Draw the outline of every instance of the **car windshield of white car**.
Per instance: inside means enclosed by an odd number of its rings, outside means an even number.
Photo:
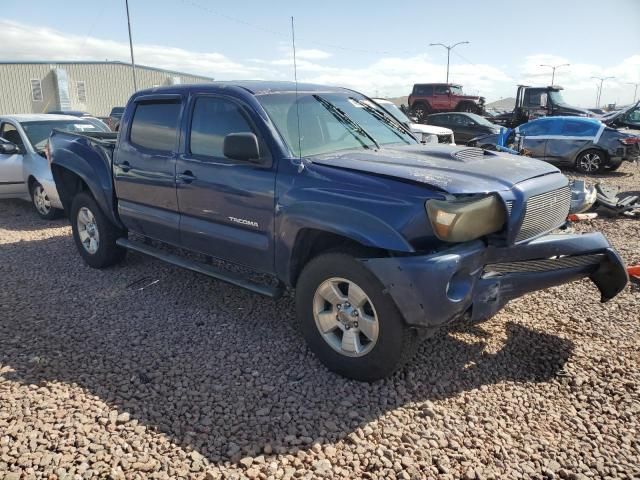
[[[104,130],[93,124],[82,120],[69,120],[59,121],[45,121],[23,122],[21,125],[34,149],[38,151],[44,149],[49,136],[53,129],[57,129],[72,132],[100,132]]]

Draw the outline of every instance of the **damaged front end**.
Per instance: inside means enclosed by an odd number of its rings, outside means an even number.
[[[599,290],[603,302],[615,297],[628,283],[628,275],[621,259],[601,233],[591,233],[582,235],[550,234],[521,245],[502,247],[488,246],[480,240],[458,245],[432,254],[363,259],[363,263],[379,278],[395,302],[408,324],[418,327],[438,327],[469,315],[472,321],[483,321],[494,315],[509,301],[530,292],[556,286],[586,277],[590,278]]]

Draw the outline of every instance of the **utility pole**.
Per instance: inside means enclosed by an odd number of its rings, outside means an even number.
[[[463,41],[452,45],[447,45],[440,43],[432,43],[428,46],[441,46],[447,49],[447,66],[446,83],[449,84],[449,73],[450,57],[450,53],[452,49],[459,45],[463,44],[467,44],[471,43],[467,41]]]
[[[596,108],[600,108],[601,95],[602,91],[603,83],[605,80],[612,79],[616,78],[612,76],[608,77],[594,77],[596,76],[590,78],[600,80],[600,84],[598,89],[597,102]]]
[[[129,11],[128,0],[125,0],[126,12],[127,16],[130,50],[132,66],[133,81],[134,87],[134,92],[138,91],[137,86],[135,67],[134,53],[133,50],[131,30],[130,17]]]
[[[544,67],[548,67],[552,69],[552,78],[551,85],[554,85],[555,71],[558,68],[565,66],[570,66],[570,64],[561,64],[555,65],[541,64],[538,66]]]
[[[631,103],[635,103],[636,101],[638,87],[640,84],[640,83],[626,82],[626,83],[630,85],[634,85],[635,86],[634,93],[633,102]]]

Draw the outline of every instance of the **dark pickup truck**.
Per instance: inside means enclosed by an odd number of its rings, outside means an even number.
[[[264,82],[237,82],[165,87],[137,92],[128,102],[117,138],[104,134],[99,138],[56,131],[50,137],[52,171],[62,203],[71,220],[74,240],[82,257],[91,267],[103,268],[122,260],[127,249],[137,251],[276,298],[285,288],[295,289],[297,319],[309,346],[328,368],[348,377],[368,381],[388,376],[410,358],[420,339],[441,326],[460,319],[476,322],[488,319],[512,299],[532,291],[589,277],[599,290],[603,302],[622,291],[628,280],[624,264],[602,234],[549,233],[564,224],[571,201],[568,180],[553,166],[537,160],[467,147],[421,145],[399,121],[357,92],[348,89],[301,84]],[[243,276],[214,262],[196,259],[218,259],[264,275]],[[180,248],[198,255],[179,255]]]

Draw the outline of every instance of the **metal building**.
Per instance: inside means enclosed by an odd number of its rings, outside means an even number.
[[[36,62],[0,62],[0,114],[29,113],[42,113],[54,110],[79,110],[88,112],[96,116],[108,116],[113,106],[124,106],[134,90],[131,64],[117,61],[104,61],[54,62],[38,61]],[[139,89],[172,84],[211,82],[212,78],[144,66],[136,65],[136,81]]]

